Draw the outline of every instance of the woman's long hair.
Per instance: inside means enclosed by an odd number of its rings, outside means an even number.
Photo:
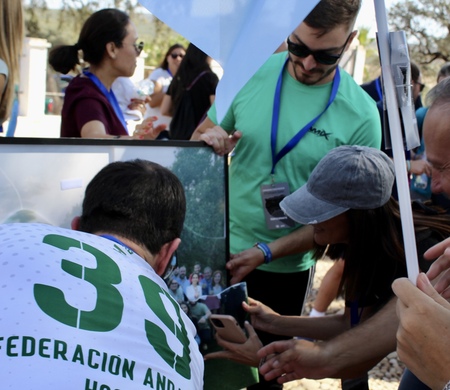
[[[186,50],[186,54],[181,62],[177,72],[171,83],[171,91],[173,91],[172,98],[172,113],[176,112],[181,99],[186,89],[199,74],[204,71],[208,71],[212,72],[211,68],[209,64],[210,60],[206,53],[201,50],[191,43]]]
[[[346,299],[352,301],[357,300],[364,306],[365,296],[376,295],[382,303],[387,300],[390,295],[390,283],[399,276],[406,276],[406,265],[400,216],[398,202],[392,198],[384,206],[370,210],[356,210],[352,209],[348,211],[349,229],[349,244],[334,244],[329,246],[326,254],[333,259],[343,258],[345,262],[344,270],[340,286],[340,290],[345,292]],[[413,215],[414,225],[416,233],[427,230],[432,230],[433,236],[441,240],[450,236],[450,215],[445,214],[439,215],[426,215],[414,210]],[[324,255],[326,247],[316,246],[315,255],[317,259]]]
[[[14,99],[15,89],[15,85],[19,80],[19,61],[22,49],[22,45],[24,34],[23,12],[22,5],[22,1],[16,0],[2,0],[2,4],[0,7],[0,19],[1,23],[0,32],[0,57],[7,65],[9,75],[6,87],[0,99],[0,123],[9,117]]]

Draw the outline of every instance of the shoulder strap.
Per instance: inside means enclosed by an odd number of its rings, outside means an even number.
[[[207,73],[209,72],[205,70],[206,71],[201,72],[191,83],[186,89],[188,91],[190,90],[201,77]]]

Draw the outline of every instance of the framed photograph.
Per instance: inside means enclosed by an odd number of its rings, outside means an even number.
[[[110,162],[119,160],[144,159],[159,163],[174,172],[183,184],[187,201],[187,211],[182,237],[182,242],[177,252],[178,271],[185,268],[186,278],[190,281],[195,265],[202,279],[205,270],[212,275],[220,273],[222,277],[221,283],[226,287],[225,263],[228,258],[227,158],[217,156],[210,147],[201,142],[157,141],[146,141],[74,139],[18,138],[0,138],[0,223],[29,222],[47,223],[69,229],[72,218],[81,213],[81,206],[86,186],[98,171]],[[210,291],[203,291],[210,295]]]

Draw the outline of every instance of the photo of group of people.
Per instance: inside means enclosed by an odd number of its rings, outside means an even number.
[[[181,265],[175,268],[171,276],[167,282],[170,294],[180,305],[182,309],[193,322],[197,329],[197,341],[203,351],[207,350],[209,345],[213,339],[213,335],[209,318],[212,313],[219,313],[221,306],[221,294],[226,288],[226,275],[224,270],[214,270],[209,266],[202,267],[200,263],[196,261],[189,274],[187,265]]]

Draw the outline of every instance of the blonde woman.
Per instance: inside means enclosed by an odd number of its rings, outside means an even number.
[[[0,28],[0,128],[4,121],[9,118],[14,99],[15,89],[15,84],[18,83],[19,73],[19,58],[21,53],[24,30],[22,2],[17,0],[2,0],[0,7],[0,19],[2,22]]]

